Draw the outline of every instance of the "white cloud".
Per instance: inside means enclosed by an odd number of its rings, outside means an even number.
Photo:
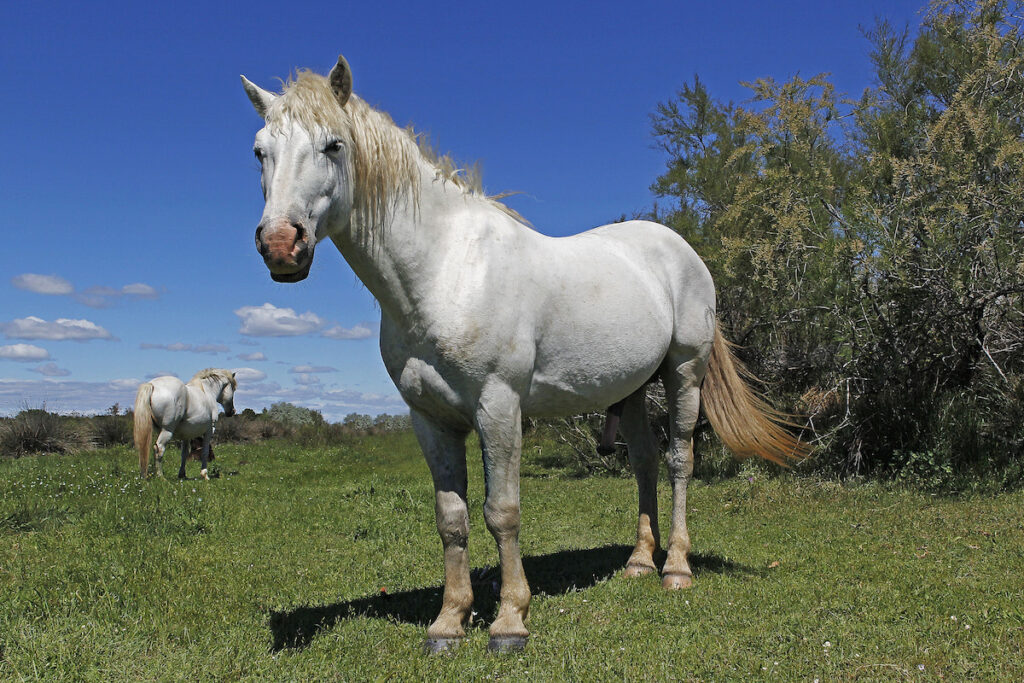
[[[53,295],[70,295],[79,303],[94,308],[107,308],[123,296],[146,299],[156,299],[161,295],[156,288],[144,283],[131,283],[119,289],[106,286],[92,286],[78,293],[70,281],[58,276],[27,273],[15,276],[10,281],[17,288],[42,294]]]
[[[45,349],[31,344],[20,344],[0,346],[0,358],[24,362],[36,362],[50,358],[49,352]]]
[[[236,358],[247,361],[263,361],[267,360],[266,356],[261,352],[254,352],[250,353],[237,354]]]
[[[115,339],[112,335],[104,328],[88,320],[82,319],[70,319],[62,318],[49,322],[34,316],[29,316],[4,323],[0,323],[0,329],[8,338],[29,339],[64,340]]]
[[[11,279],[11,283],[17,288],[41,294],[52,295],[67,295],[72,293],[74,289],[72,284],[68,281],[56,275],[47,275],[27,273],[15,276]]]
[[[319,374],[326,373],[337,372],[336,368],[328,366],[319,366],[301,365],[292,367],[289,371],[290,373],[301,374],[308,374],[315,373]]]
[[[318,331],[326,324],[325,320],[310,311],[299,315],[292,308],[279,308],[269,303],[265,303],[261,306],[247,306],[233,311],[241,320],[240,334],[252,336],[267,336],[272,337],[305,335]]]
[[[142,283],[133,283],[118,289],[106,286],[94,286],[74,295],[75,300],[87,306],[95,308],[107,308],[120,298],[127,296],[146,299],[155,299],[159,297],[159,292],[152,286]]]
[[[321,337],[344,340],[353,340],[364,339],[372,337],[374,333],[372,329],[365,323],[358,323],[354,328],[347,328],[337,325],[321,333]]]
[[[306,386],[321,384],[321,380],[317,375],[309,374],[298,374],[294,379],[295,383]]]
[[[232,370],[235,374],[236,380],[240,383],[258,382],[261,381],[267,377],[265,372],[253,368],[243,367],[241,368],[236,368]]]
[[[50,362],[43,365],[30,369],[32,371],[48,377],[58,377],[67,376],[71,374],[70,370],[58,367],[55,362]]]
[[[120,291],[124,295],[147,299],[155,299],[159,297],[158,291],[152,286],[142,283],[133,283],[124,286]]]
[[[212,344],[196,345],[180,342],[165,344],[143,342],[138,346],[144,350],[150,350],[157,349],[178,352],[207,353],[216,354],[214,353],[228,352],[230,349],[226,346],[218,344]]]

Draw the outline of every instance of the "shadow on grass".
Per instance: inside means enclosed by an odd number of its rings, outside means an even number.
[[[439,612],[443,595],[443,586],[433,586],[394,593],[382,593],[335,604],[272,612],[270,616],[272,639],[271,652],[306,648],[318,633],[330,629],[343,620],[365,617],[383,619],[427,627]],[[523,564],[533,595],[560,595],[587,588],[607,579],[624,567],[633,548],[625,545],[610,545],[591,549],[562,551],[546,555],[523,557]],[[497,567],[485,567],[472,570],[471,577],[474,593],[473,609],[486,624],[492,620],[497,610],[500,574]],[[711,553],[692,553],[689,558],[693,573],[750,574],[756,571]]]

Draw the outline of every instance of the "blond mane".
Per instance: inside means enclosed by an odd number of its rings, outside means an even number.
[[[208,368],[198,372],[191,378],[190,382],[200,381],[207,378],[220,379],[226,383],[230,383],[233,389],[237,387],[237,381],[233,374],[229,371],[224,369]]]
[[[435,168],[439,179],[449,182],[467,194],[488,202],[522,223],[529,224],[518,213],[498,201],[503,195],[490,197],[484,192],[478,170],[474,167],[467,172],[457,166],[449,155],[439,155],[426,139],[409,128],[403,129],[396,126],[388,114],[375,109],[353,93],[343,108],[339,106],[327,78],[307,70],[301,70],[285,84],[282,94],[271,103],[266,118],[268,126],[279,130],[289,120],[303,127],[315,139],[337,135],[349,149],[352,161],[354,205],[351,223],[355,233],[369,239],[383,226],[394,205],[404,197],[409,197],[415,206],[419,198],[418,158],[423,158]]]

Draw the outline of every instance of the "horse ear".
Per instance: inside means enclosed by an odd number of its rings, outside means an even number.
[[[271,103],[276,99],[275,95],[261,88],[250,81],[242,74],[241,79],[245,90],[256,111],[265,119]]]
[[[329,80],[332,90],[340,105],[344,106],[348,100],[352,92],[352,77],[351,70],[347,61],[342,55],[339,55],[337,63],[330,72],[329,76]]]

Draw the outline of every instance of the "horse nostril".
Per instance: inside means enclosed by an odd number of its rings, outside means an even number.
[[[292,224],[296,230],[296,234],[295,239],[296,243],[301,242],[305,240],[305,229],[301,226]]]
[[[262,238],[263,226],[258,226],[255,232],[255,241],[258,251],[261,255],[265,257],[268,252],[268,248],[266,244]]]

